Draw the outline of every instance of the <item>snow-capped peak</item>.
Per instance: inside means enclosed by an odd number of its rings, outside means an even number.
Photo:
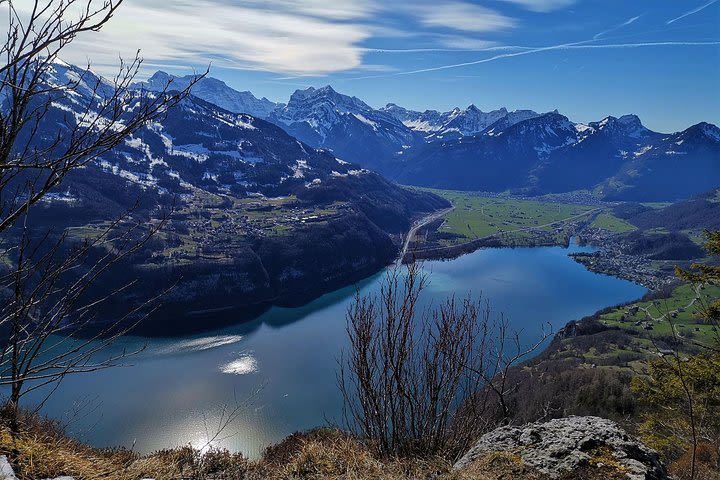
[[[192,88],[191,93],[201,99],[234,113],[246,113],[261,118],[267,118],[279,105],[265,98],[258,99],[250,91],[239,91],[232,88],[222,81],[212,77],[204,77],[199,80],[197,75],[176,76],[163,71],[158,71],[147,80],[135,85],[153,91],[159,91],[167,87],[172,90],[182,90],[188,88],[194,80],[198,80]]]
[[[624,115],[618,118],[611,116],[606,117],[598,122],[591,122],[589,126],[598,131],[603,131],[610,128],[613,133],[617,133],[621,135],[638,139],[643,138],[652,133],[647,128],[643,126],[639,118],[635,115],[629,114],[631,115]]]
[[[472,103],[464,109],[456,107],[449,111],[441,113],[435,110],[427,110],[423,112],[419,112],[405,109],[394,104],[389,104],[383,109],[412,129],[423,134],[428,141],[445,141],[479,134],[500,120],[507,117],[507,126],[538,115],[537,113],[529,111],[522,111],[510,112],[504,107],[493,111],[485,112]]]
[[[679,141],[697,141],[704,142],[709,141],[713,143],[720,143],[720,128],[716,125],[705,122],[702,122],[692,126],[685,130],[677,133],[670,137],[680,139]]]
[[[707,137],[716,142],[720,142],[720,129],[715,125],[705,122],[701,122],[703,123],[699,124],[701,132]]]

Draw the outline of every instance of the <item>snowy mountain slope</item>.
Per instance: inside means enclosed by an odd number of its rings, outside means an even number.
[[[426,141],[448,141],[463,137],[476,135],[484,131],[496,123],[504,120],[503,129],[523,120],[536,117],[541,114],[528,110],[521,110],[510,112],[504,108],[484,113],[473,104],[464,109],[456,108],[447,112],[440,112],[433,110],[427,110],[423,112],[412,111],[391,103],[382,109],[389,113],[412,129],[423,134]]]
[[[664,135],[648,130],[635,115],[612,117],[586,124],[574,123],[556,111],[540,114],[531,110],[509,111],[503,108],[485,113],[475,106],[443,112],[433,110],[415,111],[391,103],[377,110],[357,98],[341,94],[327,86],[295,91],[286,105],[265,103],[254,108],[288,133],[313,147],[331,150],[334,156],[384,173],[402,182],[450,188],[481,189],[517,188],[527,193],[563,192],[579,189],[596,189],[607,196],[632,195],[639,190],[633,187],[640,177],[668,179],[664,166],[704,175],[702,183],[717,185],[714,146],[706,144],[694,137],[686,140],[678,134]],[[218,91],[234,96],[241,95],[215,79],[204,79],[214,90],[214,95],[206,94],[205,99],[220,105],[229,103]],[[677,149],[673,142],[699,143],[697,148]],[[647,197],[663,195],[658,184],[648,190]],[[168,77],[160,71],[151,83],[161,85]],[[712,126],[708,126],[706,138],[712,138]],[[684,154],[688,165],[678,163]],[[676,194],[692,190],[679,188]]]
[[[339,158],[373,168],[381,167],[386,160],[396,153],[419,143],[421,138],[393,116],[385,112],[374,109],[357,98],[341,94],[327,86],[318,89],[310,88],[294,92],[285,106],[275,111],[268,119],[284,128],[288,133],[317,148],[326,148],[332,150]]]
[[[232,112],[249,114],[259,118],[266,118],[281,105],[264,98],[258,99],[250,91],[238,91],[228,86],[222,81],[212,77],[204,77],[198,81],[192,90],[192,94],[199,98]],[[195,77],[191,75],[181,77],[172,75],[162,71],[158,71],[146,81],[136,84],[138,88],[143,87],[152,91],[160,91],[172,80],[171,89],[183,90],[188,87]]]
[[[289,196],[317,197],[307,191],[331,189],[335,194],[326,196],[324,201],[347,200],[359,197],[363,188],[381,190],[403,205],[398,209],[412,217],[413,202],[419,198],[389,183],[376,174],[351,163],[338,159],[327,151],[315,149],[290,136],[277,125],[246,114],[233,113],[190,94],[162,118],[140,129],[118,146],[84,168],[74,172],[64,187],[69,196],[87,194],[92,198],[106,197],[108,204],[126,205],[138,191],[153,201],[165,201],[171,197],[188,198],[205,194],[230,196],[235,198]],[[59,85],[70,79],[81,79],[81,87],[71,95],[58,95],[40,127],[47,132],[57,131],[59,125],[69,125],[83,120],[82,113],[102,103],[102,96],[111,93],[112,86],[90,72],[58,62],[46,81]],[[155,94],[146,90],[135,90],[135,96],[128,98],[127,112],[132,111],[137,103],[151,100]],[[113,183],[126,186],[129,193],[124,195],[119,188],[102,189]],[[37,142],[55,142],[54,136],[39,135]],[[420,208],[433,209],[432,202]],[[399,221],[398,226],[408,222],[409,218]],[[155,81],[163,80],[156,74]]]
[[[605,198],[621,200],[649,200],[686,199],[708,190],[716,188],[720,185],[720,128],[704,121],[683,131],[668,135],[661,135],[659,139],[633,153],[630,161],[625,162],[619,172],[601,184],[600,188]]]
[[[45,229],[57,226],[59,233],[72,226],[71,241],[79,241],[106,221],[128,214],[143,225],[164,220],[163,229],[102,282],[103,287],[116,288],[115,282],[131,282],[134,287],[123,290],[120,307],[109,302],[97,318],[108,318],[120,309],[142,305],[148,292],[173,290],[139,332],[164,335],[210,328],[215,320],[187,312],[238,308],[237,315],[220,315],[219,321],[253,318],[270,306],[304,303],[322,294],[360,280],[393,261],[398,251],[397,238],[409,229],[415,218],[449,204],[435,195],[403,189],[375,173],[338,159],[328,151],[315,149],[293,137],[276,125],[246,114],[233,113],[191,94],[159,119],[138,130],[118,146],[67,176],[61,186],[33,211],[33,228]],[[56,140],[55,134],[83,119],[84,110],[96,115],[107,84],[92,74],[60,64],[48,77],[49,82],[62,82],[67,76],[80,75],[83,85],[76,95],[58,95],[43,120],[36,147]],[[124,108],[129,112],[156,95],[146,89],[132,91]]]
[[[415,152],[410,152],[395,172],[397,179],[401,182],[440,188],[452,188],[476,190],[503,190],[511,188],[520,188],[528,183],[530,170],[554,151],[577,141],[577,133],[572,123],[564,116],[554,113],[549,113],[536,118],[520,122],[494,135],[480,135],[462,138],[447,142],[432,142]]]

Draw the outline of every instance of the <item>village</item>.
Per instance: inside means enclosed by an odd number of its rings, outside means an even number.
[[[166,231],[160,233],[165,247],[153,252],[153,263],[171,262],[175,264],[190,263],[198,260],[221,261],[230,261],[252,241],[259,238],[288,235],[294,230],[314,224],[324,223],[339,218],[348,213],[351,207],[347,202],[336,202],[324,207],[307,206],[293,196],[273,198],[255,197],[242,199],[212,198],[205,196],[193,196],[185,200],[185,204],[171,215]]]

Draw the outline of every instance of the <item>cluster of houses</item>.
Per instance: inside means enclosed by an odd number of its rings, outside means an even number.
[[[582,233],[583,242],[595,245],[602,245],[601,249],[592,253],[580,253],[571,255],[590,270],[626,279],[642,285],[649,289],[654,290],[673,283],[676,279],[673,268],[659,269],[646,256],[626,254],[628,246],[622,238],[600,229],[585,229]]]
[[[206,208],[188,212],[176,212],[171,223],[174,232],[186,238],[186,248],[172,249],[168,256],[175,261],[204,259],[209,260],[228,259],[233,257],[233,246],[244,243],[247,237],[262,237],[276,235],[280,232],[288,232],[307,224],[329,221],[343,215],[350,206],[346,203],[334,205],[331,211],[319,211],[315,209],[293,204],[274,205],[265,201],[243,204],[241,209],[236,208],[210,209]]]

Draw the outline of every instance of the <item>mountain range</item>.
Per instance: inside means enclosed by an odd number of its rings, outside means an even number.
[[[234,113],[194,95],[189,95],[161,119],[144,126],[126,139],[124,143],[105,153],[95,162],[76,172],[70,190],[83,182],[88,190],[98,185],[100,175],[119,179],[152,196],[181,196],[203,194],[233,196],[238,198],[255,197],[308,196],[308,191],[327,191],[332,200],[348,200],[338,192],[349,193],[357,183],[364,189],[386,188],[409,198],[415,195],[390,183],[376,173],[337,158],[329,151],[311,147],[288,134],[275,124],[244,113]],[[78,111],[84,111],[93,101],[82,94],[55,98],[43,128],[51,129],[58,123],[76,121]],[[93,86],[103,80],[74,66],[56,64],[50,81],[61,85],[69,78],[81,78],[79,90],[87,95],[100,95]],[[212,79],[205,79],[201,86],[216,85]],[[156,84],[150,80],[143,87]]]
[[[402,238],[415,219],[449,205],[447,201],[432,194],[402,187],[392,181],[414,185],[455,189],[518,192],[533,194],[590,190],[603,199],[649,201],[687,198],[719,186],[720,129],[704,122],[672,135],[649,131],[634,114],[584,124],[575,123],[556,111],[541,114],[527,110],[483,112],[475,106],[444,112],[415,112],[391,104],[379,109],[327,87],[295,91],[286,105],[234,90],[219,80],[203,77],[190,94],[164,116],[134,132],[125,142],[67,176],[60,190],[52,193],[33,217],[39,229],[55,224],[82,233],[130,210],[135,217],[153,221],[170,211],[163,233],[134,255],[130,270],[113,273],[116,282],[136,278],[135,269],[143,269],[137,288],[122,298],[126,302],[143,303],[142,292],[159,291],[177,280],[159,318],[172,319],[176,333],[193,327],[193,309],[241,308],[251,316],[271,305],[294,305],[369,275],[396,258]],[[52,132],[83,120],[83,113],[102,101],[113,85],[83,69],[58,62],[45,81],[62,85],[70,79],[79,83],[74,95],[60,95],[52,102],[40,128]],[[161,72],[135,86],[137,95],[129,98],[128,111],[144,98],[139,90],[157,90],[167,81],[183,89],[194,77],[172,77]],[[162,323],[155,322],[146,333],[168,331]],[[38,142],[55,141],[53,136],[39,135]]]
[[[720,182],[720,128],[704,122],[677,133],[666,135],[651,131],[644,127],[636,116],[608,117],[598,122],[575,124],[562,115],[554,112],[520,122],[500,131],[491,128],[484,134],[443,143],[432,143],[408,154],[393,176],[397,181],[432,187],[472,190],[501,191],[508,190],[531,194],[541,194],[588,190],[607,200],[663,201],[687,198],[718,186]]]
[[[204,77],[192,91],[195,95],[230,111],[248,113],[278,125],[291,135],[316,148],[329,149],[337,157],[377,171],[398,182],[420,186],[468,190],[509,191],[531,195],[589,189],[601,198],[617,200],[673,200],[687,198],[715,187],[720,183],[720,131],[715,125],[700,123],[680,132],[665,134],[648,130],[636,115],[611,116],[588,124],[574,122],[557,111],[542,113],[526,110],[507,111],[506,107],[486,112],[473,105],[444,112],[432,110],[413,111],[391,103],[376,109],[357,98],[338,93],[330,86],[294,91],[286,105],[256,98],[249,92],[237,92],[218,80]],[[145,85],[150,88],[169,78],[168,74],[157,72]],[[174,77],[179,85],[186,85],[191,77]]]
[[[231,112],[190,94],[161,118],[137,130],[121,144],[68,175],[59,190],[49,195],[33,217],[33,226],[41,232],[51,226],[70,227],[68,241],[82,241],[82,232],[92,232],[109,219],[127,214],[144,224],[165,219],[163,231],[135,253],[129,265],[119,266],[102,285],[109,288],[122,281],[138,281],[121,299],[129,304],[143,304],[147,292],[162,291],[175,284],[152,323],[142,327],[143,333],[181,332],[198,328],[193,310],[240,308],[239,316],[253,316],[272,305],[293,305],[359,280],[396,259],[401,237],[416,218],[450,204],[435,195],[405,189],[376,173],[340,159],[327,150],[316,149],[295,138],[275,124],[247,114]],[[72,79],[78,83],[74,94],[55,97],[39,129],[52,132],[83,120],[82,113],[100,104],[111,84],[85,70],[58,62],[48,74],[46,82],[62,86]],[[55,135],[38,135],[35,147],[42,150],[44,142],[55,142]],[[142,94],[128,99],[128,112],[143,98]],[[138,87],[147,89],[152,81]],[[241,96],[222,96],[238,100]]]
[[[447,141],[475,135],[481,133],[501,120],[503,125],[507,127],[526,119],[538,117],[540,114],[531,110],[519,110],[511,112],[504,108],[484,113],[473,104],[463,110],[457,107],[447,112],[439,112],[435,110],[428,110],[421,112],[406,109],[391,103],[381,110],[388,112],[409,128],[413,130],[424,134],[424,139],[429,142],[438,141]]]

